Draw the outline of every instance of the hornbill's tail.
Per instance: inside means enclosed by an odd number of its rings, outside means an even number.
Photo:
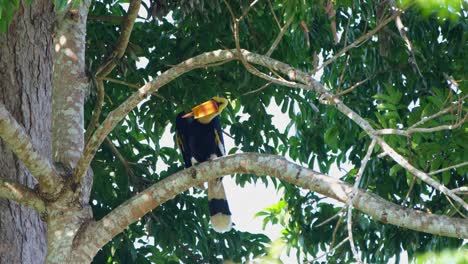
[[[212,181],[209,181],[208,186],[208,200],[210,213],[211,223],[214,230],[221,233],[227,232],[231,230],[232,226],[231,214],[227,200],[224,188],[222,181],[222,177]]]

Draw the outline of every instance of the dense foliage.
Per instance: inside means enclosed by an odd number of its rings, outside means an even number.
[[[280,154],[306,166],[328,173],[332,164],[350,163],[359,169],[371,139],[354,123],[332,106],[322,104],[313,92],[290,89],[273,84],[249,95],[267,82],[248,73],[240,62],[231,62],[223,65],[191,71],[167,85],[140,105],[113,131],[93,162],[94,180],[92,199],[95,218],[99,219],[139,191],[183,168],[180,156],[173,145],[167,146],[161,142],[162,135],[178,113],[215,95],[227,97],[233,102],[221,118],[226,131],[233,137],[237,147],[228,152],[255,152]],[[410,53],[393,22],[376,35],[348,52],[315,76],[333,93],[342,91],[365,79],[370,79],[342,97],[344,102],[376,128],[408,128],[423,118],[444,109],[467,93],[466,83],[468,26],[466,3],[455,1],[451,9],[442,5],[443,14],[437,10],[429,12],[419,5],[410,5],[401,17],[414,50]],[[183,193],[153,211],[119,235],[95,257],[95,263],[220,263],[224,258],[239,262],[265,254],[270,242],[265,235],[233,231],[226,234],[216,234],[209,228],[206,195],[198,190]],[[327,59],[373,28],[391,14],[389,1],[333,1],[334,17],[323,1],[259,1],[240,24],[240,47],[262,54],[266,53],[280,31],[277,22],[282,26],[291,18],[292,23],[271,57],[313,74],[315,60]],[[126,54],[109,77],[139,87],[172,66],[203,52],[235,47],[231,16],[224,2],[211,0],[152,1],[142,3],[147,16],[139,17],[134,27]],[[282,224],[284,239],[288,248],[296,248],[299,263],[311,260],[347,237],[345,219],[336,218],[319,228],[315,226],[339,212],[340,206],[323,202],[321,196],[282,182],[274,182],[276,187],[284,192],[284,200],[259,214],[268,222]],[[460,247],[463,241],[411,231],[376,221],[365,215],[356,213],[353,218],[354,239],[366,262],[385,263],[393,256],[397,261],[403,249],[411,257],[418,253]],[[403,169],[388,157],[377,158],[375,154],[367,166],[360,186],[390,201],[413,208],[451,216],[458,215],[447,199]],[[423,171],[433,171],[468,160],[466,123],[461,128],[410,136],[386,135],[386,141],[410,162]],[[112,51],[121,29],[118,18],[125,15],[124,1],[103,0],[93,1],[88,22],[87,60],[90,76]],[[103,118],[134,92],[135,88],[107,79]],[[467,184],[467,166],[432,176],[451,189]],[[272,115],[265,110],[272,102],[289,115],[290,122],[283,132],[272,123]],[[423,124],[428,127],[455,123],[467,113],[466,106]],[[334,252],[327,260],[334,263],[354,262],[349,245],[345,244]],[[245,12],[251,1],[228,1],[237,16]],[[241,185],[261,179],[247,175],[236,175],[236,182]],[[95,93],[91,88],[86,114],[89,120],[95,101]],[[353,183],[357,169],[352,169],[342,180]],[[332,20],[336,23],[337,44]],[[459,82],[457,89],[448,80]]]

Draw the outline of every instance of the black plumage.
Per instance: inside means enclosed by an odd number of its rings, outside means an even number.
[[[218,157],[225,156],[224,140],[221,127],[218,116],[214,116],[209,122],[205,124],[200,122],[192,117],[184,118],[185,112],[182,112],[177,115],[176,122],[176,130],[177,142],[182,153],[184,163],[186,168],[190,167],[196,163],[200,163]],[[214,229],[219,232],[225,232],[231,230],[231,214],[222,183],[222,178],[217,179],[208,183],[208,190],[209,208],[212,224]]]

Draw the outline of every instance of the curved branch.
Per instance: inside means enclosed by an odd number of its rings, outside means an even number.
[[[6,198],[14,201],[24,206],[31,208],[35,210],[40,214],[44,213],[46,209],[46,205],[43,199],[39,196],[31,189],[21,184],[11,181],[0,178],[0,197]]]
[[[378,132],[371,126],[369,122],[355,112],[332,94],[325,89],[322,84],[315,80],[307,73],[297,70],[289,65],[264,56],[246,51],[242,51],[243,55],[247,61],[267,67],[269,67],[288,76],[292,81],[285,81],[270,77],[265,74],[256,75],[267,80],[286,86],[308,90],[312,90],[318,93],[321,98],[326,99],[324,101],[335,105],[338,110],[352,120],[359,126],[373,139],[377,142],[387,155],[388,155],[401,166],[409,171],[414,175],[429,185],[445,194],[463,206],[465,210],[468,210],[468,204],[462,199],[443,185],[430,177],[428,174],[418,169],[411,164],[402,156],[398,153],[382,138],[378,136]],[[291,82],[293,81],[298,81],[302,83]]]
[[[23,128],[8,111],[3,104],[0,104],[0,137],[10,150],[17,156],[39,183],[42,192],[47,195],[53,196],[59,193],[63,186],[63,182],[58,173],[49,161],[38,152],[35,149],[29,137],[26,133]]]
[[[106,137],[121,120],[135,107],[150,94],[156,91],[163,86],[185,73],[197,68],[201,68],[214,63],[225,63],[234,59],[235,59],[235,50],[229,51],[218,50],[216,51],[208,52],[189,59],[177,65],[166,71],[150,82],[143,86],[118,107],[112,111],[95,131],[86,145],[82,155],[76,166],[73,179],[76,184],[80,184],[90,163],[99,147]]]
[[[232,60],[245,60],[245,62],[261,65],[288,76],[293,81],[282,80],[275,78],[263,73],[259,72],[258,76],[272,82],[289,87],[315,91],[324,101],[335,105],[337,109],[357,124],[373,139],[377,142],[388,155],[400,165],[431,186],[442,192],[459,203],[468,211],[468,204],[462,199],[440,183],[434,180],[425,173],[417,169],[386,143],[383,138],[379,137],[377,131],[364,118],[360,116],[325,89],[321,83],[313,79],[309,74],[296,69],[289,65],[266,56],[243,50],[231,49],[233,50],[218,50],[204,53],[183,62],[166,71],[150,82],[143,86],[123,103],[108,115],[101,125],[97,129],[87,144],[75,170],[74,177],[74,182],[79,185],[97,150],[106,137],[121,120],[149,94],[156,91],[161,87],[185,73],[197,68],[206,67],[213,65],[220,65]],[[257,72],[247,69],[257,75]],[[241,51],[241,55],[237,54]]]
[[[342,202],[347,203],[353,187],[342,181],[301,166],[287,160],[280,156],[252,153],[243,153],[228,156],[199,164],[198,166],[180,171],[158,182],[119,206],[101,220],[89,224],[75,242],[77,246],[73,252],[80,262],[90,261],[99,249],[129,225],[153,209],[191,187],[196,186],[204,182],[222,176],[237,173],[248,173],[258,175],[269,175]],[[374,194],[358,190],[352,201],[354,207],[379,221],[418,231],[445,236],[461,238],[468,238],[468,220],[426,213],[405,208],[387,201]]]

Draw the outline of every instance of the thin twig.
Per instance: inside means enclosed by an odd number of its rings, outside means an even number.
[[[468,120],[468,114],[464,114],[466,115],[460,121],[453,125],[445,125],[429,128],[411,128],[406,131],[410,134],[413,133],[430,133],[445,130],[451,130],[455,129],[459,127],[467,120]]]
[[[153,183],[149,180],[145,178],[141,177],[137,178],[134,173],[130,165],[131,164],[133,164],[127,160],[121,153],[117,148],[113,142],[108,138],[110,137],[106,137],[105,141],[108,146],[111,150],[114,155],[116,156],[123,166],[127,175],[129,182],[133,182],[139,180],[145,183],[146,184],[150,184]]]
[[[107,77],[103,78],[103,79],[110,82],[119,84],[133,88],[137,89],[141,88],[141,86],[130,83],[116,79],[108,77]]]
[[[416,60],[416,58],[413,47],[409,39],[406,34],[406,30],[405,27],[402,22],[401,17],[400,15],[399,15],[395,17],[395,24],[398,30],[401,37],[405,43],[407,49],[410,56],[410,57],[409,61],[413,68],[418,74],[422,80],[423,81],[423,85],[427,88],[427,83],[422,73],[421,72]],[[396,8],[395,5],[394,8]]]
[[[464,218],[466,218],[466,216],[455,206],[450,198],[451,197],[449,197],[445,194],[444,194],[452,207],[456,210],[455,211],[459,213],[459,215],[463,217]]]
[[[244,12],[239,19],[239,21],[243,20],[247,15],[253,7],[258,1],[259,0],[254,0]]]
[[[332,238],[330,246],[333,246],[335,244],[336,238],[337,233],[340,226],[343,220],[344,216],[344,214],[341,214],[336,224],[332,234]],[[341,211],[344,211],[345,207],[341,209],[343,210]]]
[[[357,174],[355,184],[354,182],[353,189],[353,197],[351,198],[354,198],[354,194],[357,193],[362,176],[364,171],[367,164],[370,159],[372,153],[374,149],[376,142],[376,140],[372,140],[372,141],[369,146],[366,154],[364,158],[360,168]]]
[[[271,83],[272,82],[269,82],[265,84],[259,88],[251,91],[249,91],[239,96],[240,97],[251,94],[256,93],[268,87]]]
[[[362,263],[362,261],[361,261],[358,253],[355,247],[354,238],[353,240],[352,223],[352,205],[348,205],[347,216],[347,223],[348,237],[353,255],[355,259],[358,263]]]
[[[379,135],[399,135],[409,137],[410,135],[406,130],[396,129],[392,129],[388,128],[386,129],[381,129],[376,131],[376,134]]]
[[[231,7],[228,2],[224,0],[224,2],[227,7],[229,12],[230,12],[233,23],[235,44],[239,59],[247,70],[248,71],[255,75],[260,76],[269,76],[262,72],[257,69],[248,62],[243,55],[241,50],[239,36],[239,24],[241,20],[236,18],[236,17]]]
[[[350,244],[354,257],[358,263],[362,262],[355,247],[353,238],[352,229],[352,215],[353,201],[358,191],[362,176],[373,151],[376,143],[376,140],[372,140],[372,141],[369,146],[360,168],[357,174],[356,180],[353,186],[353,190],[348,201],[347,227]]]
[[[363,84],[364,83],[368,81],[372,78],[374,77],[374,75],[372,76],[367,78],[363,80],[358,82],[349,88],[345,89],[345,90],[334,95],[335,97],[339,97],[344,95],[352,91],[356,88]]]
[[[459,187],[451,190],[452,192],[457,193],[463,193],[468,192],[468,187],[466,186],[462,186],[464,187]]]
[[[272,13],[275,20],[277,24],[279,29],[281,29],[282,28],[277,16],[276,15],[274,11],[273,7],[270,0],[268,0],[268,2],[271,12]]]
[[[465,162],[451,166],[441,169],[428,173],[428,175],[432,176],[433,175],[449,170],[461,167],[468,165],[468,162]]]
[[[223,129],[223,133],[230,138],[234,140],[234,137],[224,130]]]
[[[87,128],[86,127],[85,139],[85,143],[88,142],[97,126],[99,122],[99,118],[101,114],[102,109],[104,102],[105,93],[104,86],[102,79],[98,79],[96,80],[97,84],[97,92],[98,90],[97,99],[94,108],[92,116]]]
[[[411,194],[413,189],[416,182],[416,178],[414,175],[410,184],[409,189],[406,195],[401,204],[403,207],[404,205]]]
[[[103,79],[114,83],[115,83],[127,86],[128,87],[136,89],[140,89],[142,87],[131,83],[126,82],[116,79],[107,77]],[[151,93],[151,94],[161,99],[172,103],[175,105],[180,105],[182,104],[172,99],[169,99],[163,96],[160,93],[156,92]]]
[[[314,226],[316,228],[321,226],[324,225],[332,220],[341,214],[344,210],[344,208],[343,208],[340,210],[334,215],[328,218],[322,222]]]
[[[128,45],[131,33],[140,8],[141,0],[131,0],[130,3],[127,15],[125,16],[125,20],[123,21],[122,30],[114,50],[104,63],[100,66],[96,72],[96,78],[99,79],[105,78],[115,67],[117,65],[117,61],[122,58]]]
[[[411,129],[415,128],[427,122],[428,121],[438,117],[451,111],[455,108],[458,107],[460,107],[459,104],[462,104],[465,98],[466,99],[468,96],[468,95],[467,95],[463,97],[450,106],[428,117],[422,118],[422,119],[411,126],[408,128]]]
[[[334,251],[340,247],[344,244],[350,239],[348,238],[346,238],[334,247],[329,250],[321,255],[315,258],[310,261],[306,262],[308,263],[310,263],[308,264],[313,263],[319,259],[325,256],[330,255]]]
[[[468,114],[466,114],[463,118],[456,123],[452,125],[443,125],[435,127],[427,128],[418,128],[414,126],[418,124],[416,124],[406,130],[396,129],[383,129],[376,131],[376,135],[400,135],[408,137],[410,137],[411,134],[416,133],[431,133],[446,130],[453,130],[458,128],[465,123],[468,119]],[[440,112],[437,113],[428,118],[422,120],[417,123],[421,124],[431,119],[441,115],[441,113],[445,113],[449,111],[449,110],[454,108],[449,107]]]
[[[134,177],[134,174],[130,167],[128,162],[123,156],[114,144],[109,138],[110,137],[106,137],[105,141],[107,145],[111,150],[112,152],[118,159],[124,167],[129,180],[133,177]]]
[[[283,27],[270,48],[266,54],[264,54],[270,58],[273,52],[276,48],[280,41],[291,24],[294,18],[292,15],[286,23],[284,27]]]
[[[393,14],[393,15],[386,19],[375,28],[364,35],[360,37],[352,43],[346,47],[344,48],[331,58],[323,63],[323,64],[314,70],[314,73],[327,66],[330,64],[342,55],[351,49],[357,46],[363,42],[367,40],[381,29],[391,21],[397,16],[401,14],[402,11],[397,11],[397,12]]]
[[[336,90],[339,91],[341,90],[341,87],[344,76],[344,74],[347,68],[350,56],[348,55],[347,57],[341,73],[339,79],[338,84]]]

